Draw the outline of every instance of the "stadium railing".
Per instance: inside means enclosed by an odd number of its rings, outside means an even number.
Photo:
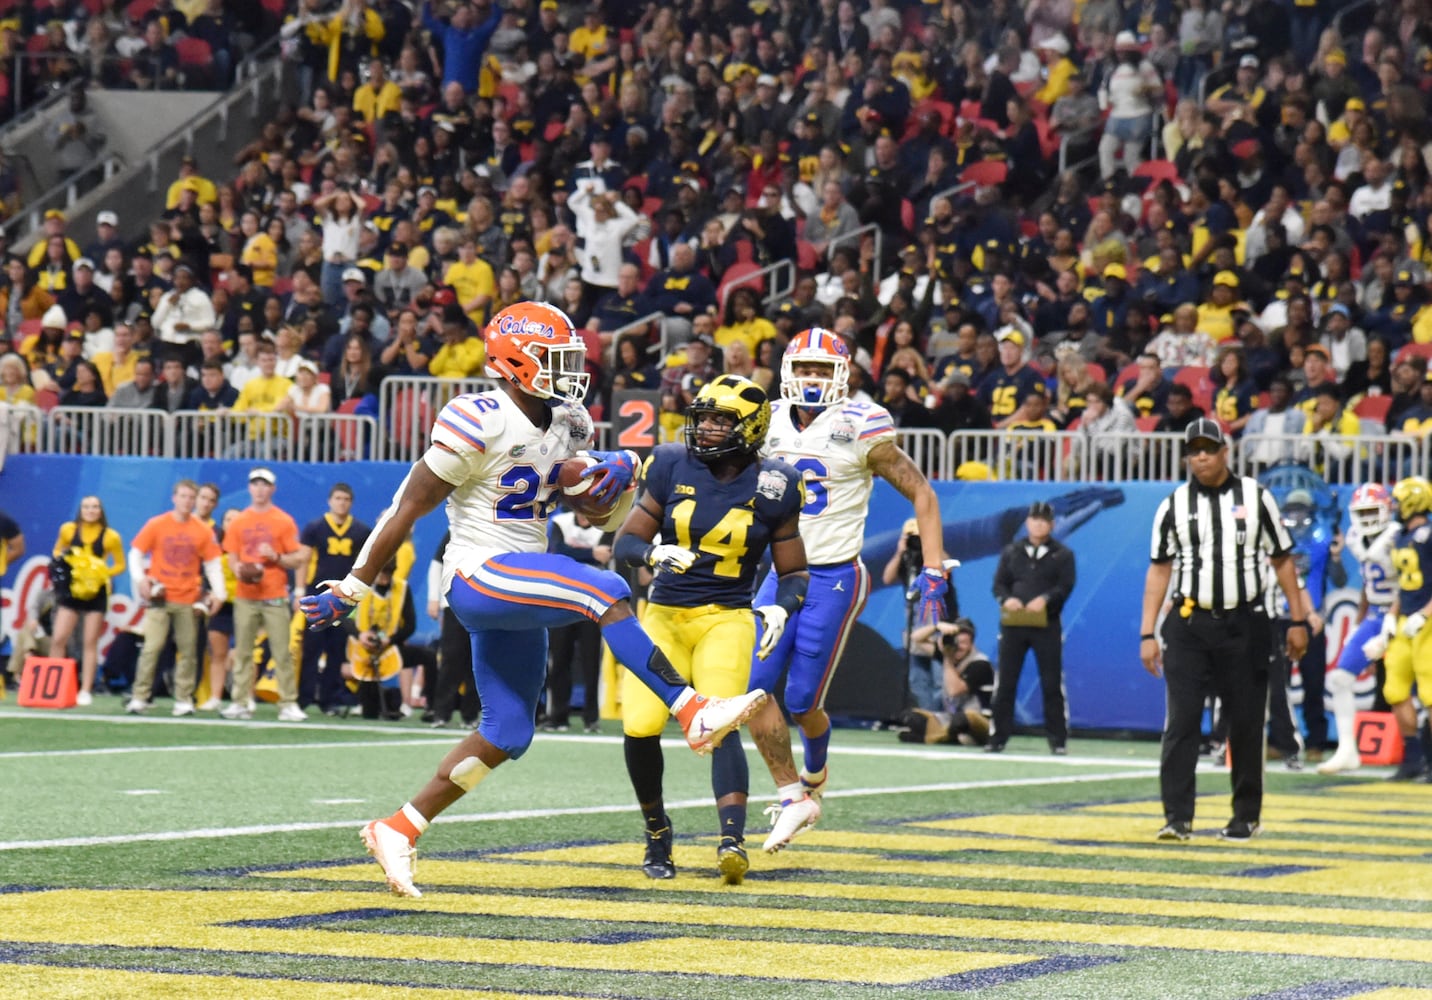
[[[789,259],[782,259],[752,272],[738,276],[722,284],[720,308],[724,315],[727,300],[732,291],[737,288],[762,282],[768,277],[772,279],[768,284],[762,300],[768,308],[773,308],[783,298],[791,294],[794,290],[797,278],[797,270],[795,262]],[[779,275],[785,279],[784,283],[779,283],[774,279]]]
[[[927,477],[943,479],[948,478],[950,469],[949,463],[950,455],[949,438],[945,433],[934,429],[900,429],[897,435],[898,444]]]
[[[1424,474],[1428,467],[1430,438],[1416,438],[1402,434],[1382,435],[1264,435],[1245,435],[1236,451],[1234,467],[1242,474],[1255,474],[1260,469],[1280,462],[1291,461],[1306,465],[1322,476],[1330,485],[1353,484],[1369,481],[1389,483],[1409,475]]]
[[[383,380],[379,392],[379,445],[373,457],[390,461],[409,462],[417,460],[426,450],[433,421],[446,403],[456,396],[466,393],[485,391],[497,387],[491,378],[446,379],[427,376],[394,376]]]

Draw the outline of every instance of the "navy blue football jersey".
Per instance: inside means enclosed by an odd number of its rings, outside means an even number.
[[[645,490],[663,509],[661,540],[697,552],[697,560],[684,574],[658,573],[649,596],[654,603],[679,607],[695,607],[708,604],[750,608],[757,571],[773,534],[781,524],[797,519],[805,500],[801,474],[791,466],[774,458],[755,461],[730,482],[719,481],[705,464],[689,455],[684,443],[658,445],[649,460],[645,478]]]

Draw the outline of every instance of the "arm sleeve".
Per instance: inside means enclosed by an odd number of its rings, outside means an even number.
[[[149,560],[147,554],[137,547],[131,546],[128,557],[132,588],[137,594],[141,580],[146,576]]]
[[[227,594],[227,587],[223,571],[222,559],[217,555],[212,558],[206,559],[203,564],[203,571],[211,593],[223,596]]]

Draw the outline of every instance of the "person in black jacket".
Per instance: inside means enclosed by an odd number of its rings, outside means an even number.
[[[1005,545],[994,577],[993,592],[1001,607],[1002,628],[998,643],[998,666],[992,709],[992,728],[986,752],[1002,752],[1013,729],[1016,694],[1026,655],[1032,648],[1040,675],[1046,732],[1052,752],[1062,756],[1066,751],[1068,722],[1062,672],[1062,635],[1060,612],[1077,582],[1073,552],[1052,537],[1054,514],[1050,502],[1038,501],[1031,505],[1025,523],[1028,536]],[[1036,621],[1042,613],[1043,625]]]

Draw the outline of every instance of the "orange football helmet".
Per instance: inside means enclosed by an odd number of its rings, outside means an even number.
[[[585,344],[576,333],[568,316],[561,310],[548,304],[528,301],[509,306],[492,317],[485,330],[486,374],[510,382],[528,395],[580,405],[588,392],[590,377],[585,368]]]

